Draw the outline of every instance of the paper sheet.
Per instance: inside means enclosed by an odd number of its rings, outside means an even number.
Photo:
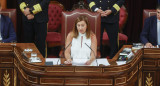
[[[121,65],[126,64],[126,61],[116,61],[117,65]]]
[[[53,62],[53,65],[60,65],[61,63],[61,62],[60,58],[46,58],[46,60],[45,58],[46,62]]]
[[[97,59],[92,62],[91,65],[85,65],[85,63],[89,60],[87,59],[73,59],[72,64],[72,65],[77,66],[99,66],[101,64],[106,66],[110,65],[107,59],[105,58],[99,58],[101,59]],[[61,63],[61,62],[60,58],[46,58],[46,62],[53,62],[53,65],[60,65]]]
[[[88,65],[84,64],[90,59],[74,59],[73,58],[72,65],[77,66],[97,66],[96,60],[95,60],[90,64],[92,65]]]
[[[105,65],[106,66],[110,65],[107,59],[105,58],[99,58],[101,59],[97,59],[98,66],[101,65]]]

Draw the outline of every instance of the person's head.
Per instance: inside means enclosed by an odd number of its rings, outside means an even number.
[[[73,34],[75,35],[73,35],[76,39],[78,36],[80,31],[81,35],[82,34],[86,33],[86,37],[89,38],[90,38],[91,30],[90,29],[90,25],[87,17],[83,15],[82,15],[78,17],[77,18],[74,25],[73,30]]]
[[[157,19],[159,19],[160,21],[160,4],[158,4],[156,8],[157,14]]]

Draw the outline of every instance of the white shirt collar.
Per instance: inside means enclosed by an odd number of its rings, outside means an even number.
[[[86,36],[86,32],[83,34],[79,32],[79,36]]]
[[[160,22],[159,18],[158,20],[157,18],[157,22]]]

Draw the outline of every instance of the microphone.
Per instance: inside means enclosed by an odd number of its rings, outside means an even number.
[[[63,51],[61,56],[59,57],[61,58],[63,54],[64,57],[64,53],[66,49],[70,46],[72,42],[70,42],[67,46],[63,48]],[[60,59],[57,61],[57,65],[58,63]],[[59,64],[62,65],[64,64]]]
[[[64,49],[64,51],[67,49],[72,42],[70,42]]]
[[[90,48],[94,55],[97,65],[98,67],[98,63],[96,58],[95,53],[91,47],[85,43],[88,48]]]
[[[57,66],[58,65],[60,58],[59,58],[57,62]]]
[[[66,49],[67,49],[72,42],[70,42],[67,46],[63,48],[63,51],[61,56],[59,57],[62,57],[62,54],[63,56]]]

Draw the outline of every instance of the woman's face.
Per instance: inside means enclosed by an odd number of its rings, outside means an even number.
[[[160,21],[160,9],[157,9],[157,19],[159,19]]]
[[[77,23],[77,27],[78,31],[79,32],[83,34],[86,32],[87,26],[86,22],[85,21],[81,21]]]

